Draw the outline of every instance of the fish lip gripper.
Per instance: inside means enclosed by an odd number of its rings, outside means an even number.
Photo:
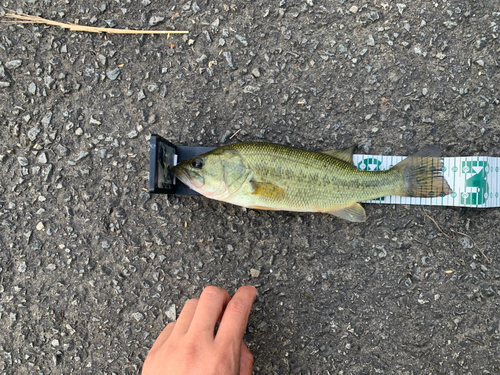
[[[149,176],[149,193],[162,194],[191,195],[200,195],[188,187],[182,182],[175,178],[173,171],[173,167],[182,161],[207,152],[214,149],[216,147],[182,146],[177,146],[156,134],[150,135],[150,153]]]

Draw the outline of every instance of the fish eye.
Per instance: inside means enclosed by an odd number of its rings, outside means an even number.
[[[199,159],[194,159],[192,162],[192,167],[196,168],[197,169],[201,169],[203,166],[203,162]]]

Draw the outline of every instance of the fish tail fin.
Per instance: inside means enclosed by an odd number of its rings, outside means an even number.
[[[396,195],[412,197],[436,197],[449,195],[452,191],[446,180],[442,175],[443,161],[438,146],[428,145],[416,153],[408,157],[396,165],[392,169],[396,172],[403,174],[403,183]]]

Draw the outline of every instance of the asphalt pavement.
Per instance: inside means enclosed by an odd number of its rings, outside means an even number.
[[[500,156],[500,8],[497,1],[356,1],[334,0],[228,1],[42,1],[2,2],[4,7],[58,21],[98,27],[190,31],[185,35],[118,35],[75,32],[38,24],[0,25],[0,374],[139,374],[149,348],[167,323],[176,319],[184,303],[212,284],[233,292],[242,284],[256,285],[259,294],[252,311],[245,339],[255,358],[255,374],[500,374],[500,209],[365,204],[367,223],[352,224],[329,215],[249,210],[201,197],[154,195],[148,194],[149,136],[155,132],[177,145],[216,146],[239,141],[267,141],[313,150],[340,149],[357,143],[359,154],[408,155],[427,144],[439,145],[444,156]]]

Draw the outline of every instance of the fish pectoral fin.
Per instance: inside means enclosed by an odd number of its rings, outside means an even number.
[[[343,208],[330,211],[328,213],[348,221],[355,222],[366,222],[366,214],[364,209],[359,203],[355,203],[351,205]]]
[[[265,198],[277,200],[280,200],[284,198],[286,194],[284,189],[276,185],[270,183],[262,182],[250,181],[253,188],[252,194]]]
[[[357,145],[351,145],[353,146],[339,150],[333,150],[321,151],[321,153],[328,155],[348,163],[354,166],[353,157],[353,153],[356,146]]]

